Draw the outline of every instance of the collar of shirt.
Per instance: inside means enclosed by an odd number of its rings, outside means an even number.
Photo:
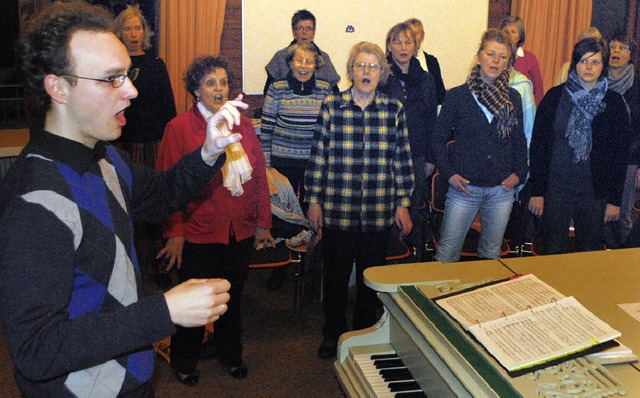
[[[516,52],[516,57],[524,57],[524,51],[522,47],[518,47],[517,51]]]
[[[59,161],[68,165],[81,175],[88,171],[92,164],[96,163],[105,156],[106,151],[104,142],[98,141],[93,149],[75,141],[56,135],[45,130],[30,131],[30,141],[28,145],[32,148],[52,159]]]
[[[353,89],[353,85],[346,90],[341,93],[341,99],[340,108],[354,108],[361,109],[355,102],[353,98],[352,89]],[[378,102],[380,99],[380,94],[377,88],[374,97],[372,101],[367,105],[366,109],[373,107],[370,111],[376,111],[378,108]]]

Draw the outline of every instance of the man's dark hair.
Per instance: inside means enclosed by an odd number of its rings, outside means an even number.
[[[302,9],[293,14],[291,22],[292,30],[295,30],[296,26],[300,21],[307,20],[311,20],[315,29],[316,25],[316,19],[314,15],[309,11],[305,9]]]
[[[48,111],[51,105],[51,99],[43,84],[45,76],[49,74],[72,74],[75,67],[71,62],[68,56],[68,47],[72,34],[77,31],[112,32],[113,18],[106,9],[88,4],[83,1],[72,1],[68,2],[54,2],[37,15],[27,26],[20,39],[19,50],[22,71],[25,90],[33,99],[37,99],[37,106],[41,109],[31,109],[38,114]]]
[[[608,72],[609,54],[608,46],[604,40],[590,37],[591,38],[586,38],[578,42],[574,47],[569,71],[574,71],[578,63],[583,56],[588,53],[601,53],[602,57],[603,68],[600,77],[606,77]]]

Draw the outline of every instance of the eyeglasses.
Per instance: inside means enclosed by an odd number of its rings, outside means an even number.
[[[380,65],[375,63],[358,62],[360,63],[355,63],[354,62],[353,67],[364,70],[367,66],[368,67],[372,70],[376,70],[380,68]]]
[[[609,46],[611,51],[616,51],[618,50],[623,52],[630,51],[630,49],[628,46],[624,45],[611,45]]]
[[[113,88],[120,88],[125,82],[128,77],[132,82],[136,80],[139,74],[139,68],[132,68],[125,74],[114,75],[103,79],[93,78],[67,74],[60,74],[59,76],[65,77],[69,77],[79,79],[89,80],[101,82],[110,83]]]
[[[299,32],[304,31],[310,32],[315,30],[315,27],[309,26],[297,26],[296,25],[295,30]]]

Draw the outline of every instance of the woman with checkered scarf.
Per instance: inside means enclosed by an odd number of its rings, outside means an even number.
[[[528,171],[526,139],[524,134],[521,97],[515,89],[509,87],[509,67],[513,52],[508,35],[496,29],[490,29],[483,33],[475,64],[465,83],[447,92],[442,109],[437,121],[432,143],[440,176],[449,183],[440,237],[437,242],[436,260],[443,262],[459,261],[465,237],[479,211],[482,225],[477,251],[478,257],[491,259],[500,257],[502,239],[509,219],[515,195],[515,188],[525,180]]]

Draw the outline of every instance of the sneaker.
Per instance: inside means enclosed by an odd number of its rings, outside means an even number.
[[[289,238],[285,240],[286,244],[291,247],[297,247],[309,244],[312,236],[312,232],[307,230],[303,230],[297,235],[289,239]]]

